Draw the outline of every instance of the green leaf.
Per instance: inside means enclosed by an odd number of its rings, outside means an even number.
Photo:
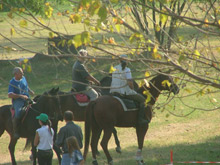
[[[120,32],[120,25],[118,24],[116,24],[115,27],[118,33]]]
[[[77,48],[82,45],[81,34],[78,34],[74,36],[73,41],[74,46]]]
[[[99,10],[98,14],[101,20],[102,21],[106,20],[107,16],[107,10],[105,6],[101,6],[103,7],[99,8]]]
[[[84,24],[88,26],[90,26],[90,19],[87,17],[88,18],[84,19]]]
[[[83,44],[87,44],[91,43],[90,38],[90,33],[88,31],[84,31],[86,32],[81,33],[81,39]]]
[[[198,58],[200,57],[200,54],[198,50],[195,50],[193,54]]]
[[[111,3],[118,3],[120,1],[118,0],[110,0]]]
[[[49,32],[49,38],[54,38],[54,32]]]
[[[27,72],[31,72],[32,70],[31,65],[27,65]]]
[[[13,28],[12,27],[10,31],[11,35],[12,37],[15,33],[15,29]]]
[[[165,24],[168,18],[168,16],[164,14],[160,14],[160,21],[164,24]]]
[[[26,20],[22,20],[19,22],[19,26],[23,28],[26,28],[28,24]]]

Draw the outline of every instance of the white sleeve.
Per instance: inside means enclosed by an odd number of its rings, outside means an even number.
[[[125,71],[126,75],[126,79],[129,80],[127,79],[132,79],[132,75],[130,69],[128,68],[127,67]]]

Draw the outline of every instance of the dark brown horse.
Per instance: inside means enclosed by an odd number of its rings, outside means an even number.
[[[26,138],[27,140],[26,144],[26,148],[30,143],[32,147],[33,161],[34,165],[36,164],[36,148],[33,143],[35,135],[36,129],[40,127],[40,126],[37,119],[35,118],[41,113],[47,113],[52,122],[52,127],[56,132],[58,121],[57,117],[58,111],[58,102],[56,98],[52,97],[49,96],[47,92],[46,92],[38,98],[38,100],[36,104],[32,104],[28,111],[24,115],[20,128],[20,134],[21,138]],[[10,136],[10,142],[8,147],[10,152],[12,164],[16,165],[15,155],[14,155],[16,143],[17,143],[17,139],[15,139],[13,135],[12,116],[10,111],[11,105],[5,105],[1,107],[0,108],[0,136],[5,132],[3,131],[7,131]],[[59,148],[55,146],[54,145],[54,149],[57,154],[60,163],[61,159],[61,158],[59,154]]]
[[[70,110],[74,113],[74,121],[85,121],[85,119],[86,105],[83,106],[78,104],[75,97],[74,96],[74,92],[67,92],[57,91],[58,95],[55,95],[54,96],[58,98],[59,104],[59,109],[60,113],[64,114],[65,111]],[[102,95],[109,95],[109,93],[112,77],[111,79],[111,75],[105,77],[100,81],[101,85],[101,87],[95,89]],[[121,149],[119,140],[118,138],[116,129],[113,129],[113,133],[116,145],[117,145],[116,150],[119,153],[121,153]],[[134,83],[134,89],[136,90],[138,89],[138,85],[135,81]],[[59,88],[55,89],[53,90],[59,90]],[[54,95],[51,93],[49,92],[49,94]],[[51,91],[54,93],[57,93],[55,92]]]
[[[142,161],[141,153],[143,146],[144,138],[148,129],[148,124],[144,125],[137,125],[137,117],[138,111],[131,111],[125,112],[121,104],[117,99],[112,96],[101,96],[96,100],[92,102],[88,105],[86,113],[85,130],[85,139],[84,158],[86,159],[87,154],[90,140],[90,131],[92,131],[91,144],[92,153],[93,159],[93,164],[97,164],[96,156],[95,152],[97,147],[100,132],[103,131],[105,132],[101,141],[101,145],[104,151],[107,158],[109,164],[113,164],[113,160],[108,150],[108,142],[111,136],[113,130],[115,126],[118,127],[135,127],[137,136],[138,144],[138,149],[136,158],[139,164],[143,164],[143,159]],[[167,90],[176,94],[180,91],[177,85],[176,85],[171,77],[163,74],[159,74],[159,75],[153,78],[150,82],[150,86],[148,87],[144,85],[138,89],[138,93],[143,94],[144,90],[148,90],[151,95],[151,99],[146,109],[146,117],[151,118],[152,107],[155,103],[162,90]]]

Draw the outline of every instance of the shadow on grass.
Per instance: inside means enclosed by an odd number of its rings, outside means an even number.
[[[32,163],[32,161],[28,160],[24,160],[26,161],[16,161],[17,165],[31,165]],[[54,157],[52,164],[55,165],[59,165],[58,160],[55,158]],[[7,163],[1,163],[1,165],[11,165],[11,162]]]
[[[160,143],[161,144],[157,144],[153,141],[148,141],[146,138],[142,154],[144,160],[146,164],[151,165],[159,165],[166,164],[170,163],[170,150],[173,150],[173,153],[174,163],[178,161],[220,161],[220,149],[219,144],[220,140],[220,136],[218,136],[207,140],[207,141],[196,144],[182,143],[184,144],[176,144],[170,145],[164,146],[165,144],[166,145],[167,141],[162,139]],[[124,149],[122,145],[122,154],[120,154],[116,153],[114,149],[109,149],[110,153],[113,158],[114,162],[114,165],[132,165],[136,164],[135,157],[135,155],[137,148],[135,145],[133,145],[125,148]],[[100,149],[100,156],[97,157],[98,162],[100,165],[104,165],[108,163],[107,162],[104,152]],[[90,150],[86,160],[85,165],[89,165],[92,164],[91,150]],[[32,162],[28,160],[24,160],[26,161],[17,161],[17,165],[28,165],[32,164]],[[53,165],[58,165],[58,161],[55,155],[54,154]],[[2,165],[11,165],[11,162],[7,163],[2,163]],[[163,146],[161,146],[162,143]],[[171,143],[173,142],[168,142]]]
[[[165,147],[164,146],[160,146],[156,144],[151,145],[151,142],[146,139],[145,142],[142,155],[144,160],[146,164],[153,165],[159,165],[166,164],[170,163],[170,150],[173,150],[173,156],[174,162],[181,161],[220,161],[220,149],[219,144],[220,140],[220,136],[219,136],[208,140],[202,143],[194,144],[179,144],[169,145]],[[114,150],[114,149],[109,150],[111,155],[112,156],[114,161],[114,165],[132,165],[136,164],[135,157],[135,155],[137,148],[136,146],[132,146],[124,148],[122,147],[122,154],[117,154]],[[99,151],[101,151],[101,155],[97,158],[99,164],[107,164],[107,160],[102,150]],[[91,164],[92,160],[91,155],[91,151],[90,151],[87,158],[86,164]],[[166,141],[161,141],[161,144],[166,144]]]

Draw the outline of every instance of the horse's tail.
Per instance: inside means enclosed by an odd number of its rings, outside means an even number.
[[[8,123],[8,122],[11,117],[10,109],[11,105],[4,105],[0,107],[0,138],[5,131],[6,130],[8,132],[10,132],[10,123]],[[9,126],[8,127],[8,128],[5,127]]]
[[[1,137],[5,130],[5,124],[3,123],[4,119],[3,118],[3,113],[2,115],[3,111],[0,106],[0,137]]]
[[[27,138],[26,141],[25,146],[23,150],[23,151],[28,150],[31,146],[31,139]]]
[[[86,157],[88,152],[90,140],[91,128],[92,123],[93,119],[93,110],[95,103],[95,101],[91,101],[87,107],[86,109],[85,124],[85,141],[84,150],[84,154],[83,155],[85,161],[86,159]]]

